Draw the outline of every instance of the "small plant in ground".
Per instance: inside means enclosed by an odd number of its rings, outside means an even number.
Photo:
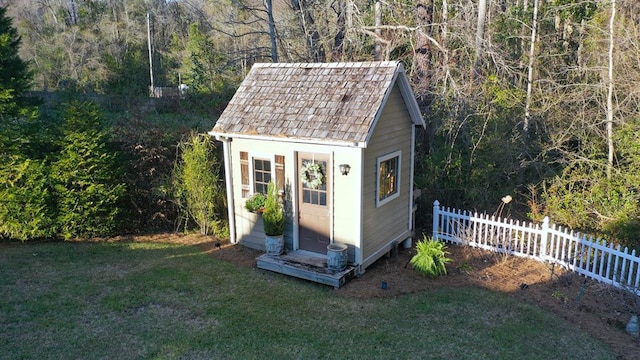
[[[568,297],[560,290],[555,290],[552,294],[551,296],[555,299],[556,299],[565,304],[568,302]]]
[[[410,262],[414,269],[424,274],[432,276],[447,275],[446,264],[452,261],[452,259],[447,257],[446,247],[444,243],[429,238],[425,235],[416,245],[417,254],[413,256]]]
[[[467,274],[471,272],[473,269],[472,265],[467,262],[464,262],[459,265],[458,265],[456,269],[461,273]]]

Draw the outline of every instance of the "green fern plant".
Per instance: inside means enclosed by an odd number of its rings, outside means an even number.
[[[414,269],[426,275],[432,276],[447,275],[446,264],[452,261],[452,259],[447,257],[446,247],[444,243],[423,236],[423,240],[419,241],[416,245],[417,254],[413,256],[410,262]]]

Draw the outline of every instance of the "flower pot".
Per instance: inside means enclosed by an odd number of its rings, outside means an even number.
[[[345,270],[347,263],[347,246],[343,244],[334,243],[327,246],[327,267],[329,270],[340,271]]]
[[[267,255],[282,255],[284,248],[284,235],[275,236],[271,236],[265,235],[265,247]]]

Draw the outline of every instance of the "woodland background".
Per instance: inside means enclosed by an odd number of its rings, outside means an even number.
[[[305,62],[402,60],[428,125],[417,143],[416,187],[423,189],[418,222],[428,227],[433,199],[449,206],[537,220],[548,214],[554,222],[635,247],[640,247],[640,114],[640,3],[635,0],[407,0],[374,1],[346,0],[126,0],[0,0],[21,38],[19,57],[28,62],[32,73],[29,90],[55,92],[57,101],[38,106],[38,127],[51,126],[53,138],[69,106],[56,110],[64,101],[98,96],[129,99],[124,107],[95,109],[105,120],[107,154],[122,157],[116,163],[123,165],[117,182],[127,190],[118,200],[126,223],[108,231],[149,231],[174,226],[182,221],[170,185],[179,141],[192,130],[208,131],[253,62]],[[155,86],[175,87],[186,83],[188,90],[177,106],[148,112],[139,105],[148,101],[151,58]],[[45,167],[60,161],[60,155],[30,154]],[[506,205],[501,199],[508,194],[514,199]]]

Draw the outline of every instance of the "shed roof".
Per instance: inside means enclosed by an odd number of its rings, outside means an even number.
[[[329,143],[341,143],[345,145],[366,147],[376,123],[394,85],[398,84],[414,125],[425,125],[401,63],[396,61],[383,62],[337,63],[259,63],[254,65],[217,122],[210,134],[219,136],[268,139],[272,138],[300,142]]]

